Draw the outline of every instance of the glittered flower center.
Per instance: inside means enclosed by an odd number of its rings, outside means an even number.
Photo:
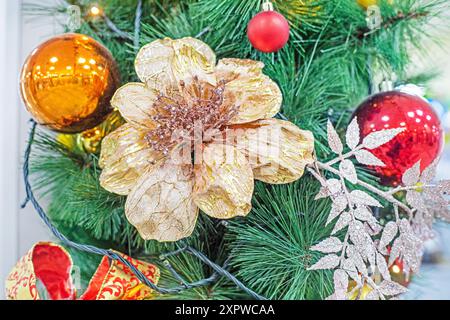
[[[147,133],[146,138],[152,148],[157,151],[168,154],[171,148],[181,142],[190,143],[193,149],[195,143],[200,143],[207,142],[225,126],[231,119],[237,115],[238,107],[224,104],[224,98],[225,82],[221,81],[215,86],[205,83],[201,83],[198,79],[198,77],[194,77],[192,84],[188,85],[181,81],[179,85],[179,91],[160,93],[152,109],[156,111],[156,115],[152,119],[156,124],[156,128]]]

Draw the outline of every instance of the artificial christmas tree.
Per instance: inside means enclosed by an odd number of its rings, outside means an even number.
[[[406,130],[401,127],[382,128],[366,134],[352,115],[357,105],[373,93],[379,75],[396,74],[399,83],[409,83],[408,67],[413,53],[426,51],[422,28],[433,28],[435,19],[449,8],[448,2],[441,0],[378,1],[366,10],[356,0],[272,1],[273,8],[289,19],[290,40],[279,52],[267,54],[255,50],[247,38],[247,25],[266,2],[255,0],[195,0],[177,1],[106,0],[98,2],[71,1],[55,8],[27,7],[30,14],[41,12],[65,13],[69,5],[79,8],[81,24],[69,23],[71,31],[92,37],[109,49],[117,62],[124,86],[117,90],[110,103],[125,120],[100,135],[101,148],[85,148],[66,136],[56,135],[34,124],[25,159],[24,172],[28,199],[64,246],[76,254],[89,282],[103,256],[120,262],[160,299],[347,299],[351,298],[382,299],[396,297],[407,289],[390,278],[389,268],[400,259],[405,273],[419,271],[423,243],[431,234],[434,219],[450,219],[444,195],[450,190],[448,181],[433,182],[436,160],[421,169],[419,159],[406,168],[397,187],[393,189],[381,185],[375,173],[366,168],[386,165],[371,151],[393,141]],[[157,285],[146,277],[118,252],[159,267],[161,274]],[[51,200],[46,211],[40,206],[34,192]],[[375,215],[381,207],[392,214]]]

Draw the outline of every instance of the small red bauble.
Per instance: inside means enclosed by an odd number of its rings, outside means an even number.
[[[283,15],[274,11],[264,11],[255,16],[249,23],[247,33],[249,39],[253,47],[260,51],[267,53],[275,52],[281,49],[288,42],[290,30],[288,22]]]
[[[420,97],[397,91],[391,91],[374,95],[359,106],[354,115],[358,117],[362,138],[373,132],[385,129],[406,128],[406,130],[398,135],[394,139],[372,151],[374,155],[384,162],[386,166],[373,168],[381,178],[381,184],[396,186],[400,184],[404,172],[420,160],[422,170],[429,166],[441,153],[443,146],[443,131],[438,117],[426,100]]]

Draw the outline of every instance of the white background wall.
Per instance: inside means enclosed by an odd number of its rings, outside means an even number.
[[[19,149],[18,145],[19,129],[19,112],[17,94],[17,68],[19,64],[20,32],[20,5],[19,1],[0,0],[0,108],[1,112],[0,121],[0,215],[0,282],[3,286],[3,280],[9,269],[17,258],[19,249],[18,218],[18,173]],[[0,290],[0,299],[4,291]]]
[[[21,65],[32,49],[48,37],[60,32],[58,27],[51,17],[42,17],[31,19],[22,16],[21,8],[22,0],[0,0],[0,139],[0,292],[0,299],[4,298],[3,286],[5,278],[18,259],[28,251],[36,241],[50,240],[51,236],[32,208],[28,207],[24,210],[19,210],[20,203],[25,196],[21,172],[22,157],[29,128],[28,121],[30,117],[23,106],[18,93],[18,79]],[[56,3],[56,0],[36,0],[35,3]]]
[[[22,12],[21,19],[21,31],[20,64],[21,65],[32,50],[42,42],[56,34],[62,32],[61,28],[52,17],[47,17],[43,16],[35,17],[25,16]],[[32,207],[33,206],[29,206],[25,209],[20,211],[19,218],[19,240],[18,251],[21,256],[25,253],[38,241],[49,240],[49,233]],[[20,100],[20,105],[17,107],[20,109],[19,132],[19,144],[21,145],[20,154],[20,159],[22,159],[29,131],[29,122],[30,116]],[[58,0],[21,0],[25,3],[56,4]],[[25,196],[25,194],[21,176],[19,177],[20,185],[19,193],[22,200]]]

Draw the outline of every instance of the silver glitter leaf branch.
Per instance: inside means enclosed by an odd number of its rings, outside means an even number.
[[[347,285],[350,278],[356,283],[352,293],[362,290],[364,284],[373,289],[365,299],[379,299],[394,298],[407,290],[403,286],[391,281],[389,267],[398,259],[402,259],[406,273],[418,271],[423,253],[423,241],[429,229],[423,226],[436,209],[446,207],[445,212],[450,220],[450,213],[447,209],[448,202],[441,198],[450,192],[450,180],[435,184],[430,184],[435,174],[437,161],[420,173],[420,162],[407,171],[403,177],[403,185],[389,191],[383,191],[375,186],[359,180],[356,169],[350,158],[355,157],[358,163],[370,166],[384,166],[384,163],[369,151],[389,142],[404,130],[403,128],[384,130],[371,133],[361,141],[360,130],[356,117],[350,124],[345,135],[346,146],[351,150],[343,155],[344,148],[342,141],[329,120],[327,126],[329,147],[338,157],[324,164],[318,161],[307,169],[323,185],[315,199],[331,198],[332,206],[326,224],[335,223],[332,236],[347,228],[343,241],[333,236],[310,248],[311,250],[328,254],[321,259],[308,270],[335,269],[335,292],[329,299],[348,299]],[[373,194],[385,199],[394,206],[396,220],[389,222],[383,227],[371,212],[370,207],[383,207]],[[407,205],[394,197],[397,192],[406,192]],[[365,189],[369,192],[358,189],[350,192],[345,185],[349,182]],[[321,170],[337,175],[338,179],[332,178],[327,180],[322,175]],[[408,214],[409,219],[400,219],[399,208]],[[375,272],[381,276],[383,280],[379,285],[374,280]],[[434,208],[428,208],[432,203],[436,204]]]

